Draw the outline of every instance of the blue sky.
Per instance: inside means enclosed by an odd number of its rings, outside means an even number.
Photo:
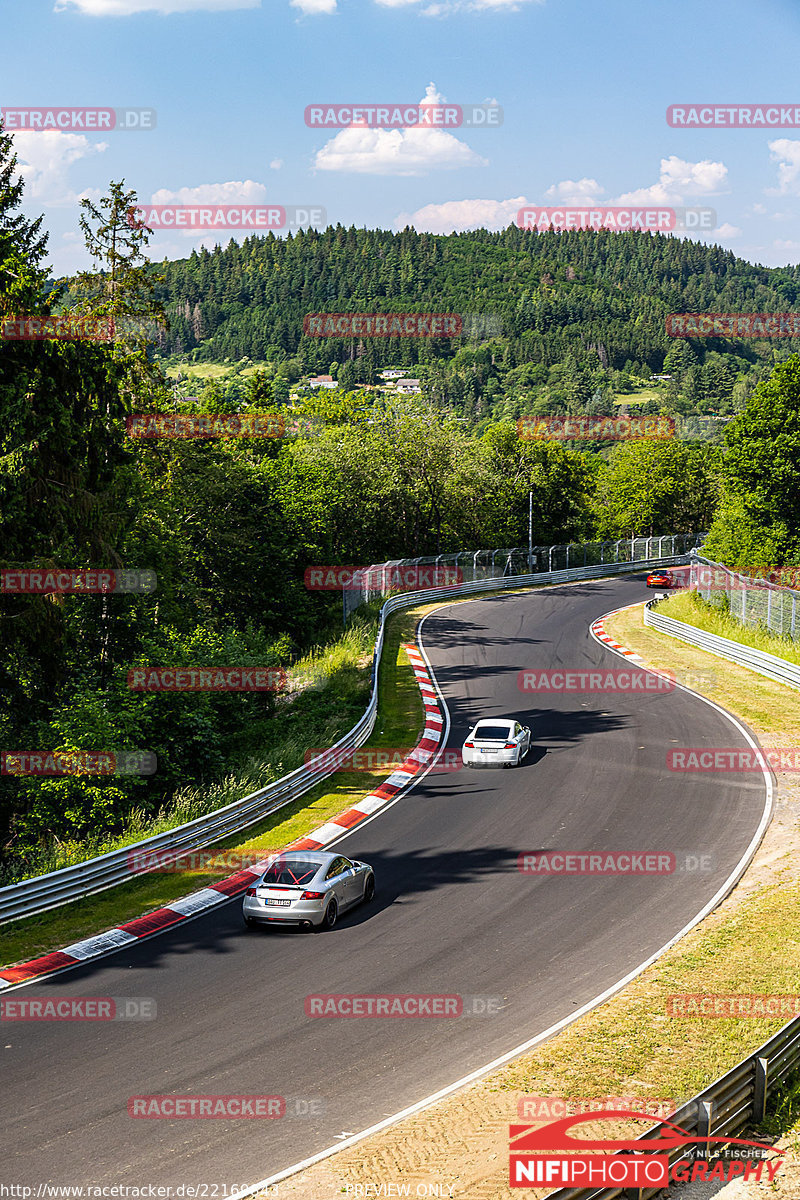
[[[666,124],[666,106],[678,103],[764,103],[800,106],[800,18],[790,0],[723,0],[346,0],[0,0],[4,53],[0,107],[132,106],[157,110],[157,126],[148,132],[22,132],[14,136],[26,183],[25,212],[45,215],[53,269],[58,275],[88,265],[79,228],[79,198],[104,194],[110,180],[124,178],[144,202],[213,201],[322,206],[330,223],[432,230],[507,227],[522,204],[589,203],[709,205],[718,213],[718,228],[709,236],[748,260],[774,266],[800,261],[800,129],[673,129]],[[444,101],[466,104],[494,101],[503,109],[499,128],[382,132],[307,128],[303,112],[310,103],[419,102],[431,86]],[[157,232],[149,246],[152,259],[179,257],[234,234]]]

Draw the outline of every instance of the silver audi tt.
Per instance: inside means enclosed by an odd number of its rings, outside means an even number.
[[[375,893],[375,877],[371,865],[332,852],[288,851],[273,860],[255,885],[247,889],[243,901],[243,917],[245,925],[251,928],[261,924],[294,924],[308,928],[333,928],[340,914],[358,903],[371,901]]]
[[[528,753],[531,746],[531,729],[512,719],[502,718],[498,719],[492,718],[479,720],[471,729],[462,748],[462,760],[465,767],[474,767],[500,765],[505,766],[517,766]]]

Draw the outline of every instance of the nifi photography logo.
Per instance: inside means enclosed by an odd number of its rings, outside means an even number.
[[[700,1136],[668,1121],[662,1122],[656,1135],[646,1141],[634,1138],[620,1139],[583,1138],[570,1132],[574,1127],[606,1119],[617,1121],[642,1121],[642,1112],[607,1109],[602,1111],[574,1115],[537,1127],[513,1123],[509,1128],[509,1182],[511,1188],[574,1187],[643,1189],[664,1188],[672,1184],[694,1181],[721,1183],[738,1180],[772,1183],[780,1167],[785,1152],[767,1144],[729,1136]],[[686,1151],[670,1162],[670,1154],[682,1149]]]

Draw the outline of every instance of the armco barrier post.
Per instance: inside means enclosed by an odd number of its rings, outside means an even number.
[[[760,1123],[766,1115],[766,1109],[769,1073],[769,1060],[764,1057],[756,1057],[754,1061],[753,1119],[755,1123]]]

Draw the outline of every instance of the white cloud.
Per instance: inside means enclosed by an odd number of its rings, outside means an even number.
[[[680,205],[685,198],[712,193],[727,181],[727,169],[723,164],[705,160],[694,164],[674,157],[661,159],[659,183],[623,195],[615,200],[600,199],[605,189],[595,178],[565,179],[550,186],[545,193],[550,205],[577,207],[600,205]],[[479,228],[501,230],[516,222],[517,210],[533,204],[523,197],[505,200],[480,199],[452,201],[427,205],[411,213],[402,213],[395,219],[395,228],[403,228],[406,223],[426,232],[441,233]],[[733,238],[742,232],[732,225],[722,225],[717,235]]]
[[[70,167],[77,161],[105,151],[109,147],[107,142],[92,143],[83,135],[56,131],[28,132],[22,131],[14,135],[14,147],[19,159],[18,169],[24,180],[26,199],[35,199],[41,203],[50,206],[76,205],[80,199],[77,193],[70,187],[67,177]]]
[[[800,141],[788,139],[778,139],[768,143],[772,160],[778,162],[778,188],[765,189],[765,194],[772,195],[800,194]]]
[[[443,234],[481,228],[492,230],[502,230],[515,223],[518,210],[526,204],[525,198],[521,196],[501,201],[489,199],[459,200],[426,205],[412,213],[400,213],[394,223],[396,229],[403,229],[408,224],[420,232]]]
[[[452,135],[441,130],[429,129],[386,130],[351,127],[342,131],[317,153],[314,164],[319,170],[342,171],[369,174],[408,176],[419,175],[433,169],[455,169],[468,166],[488,165],[488,160],[482,158]]]
[[[329,14],[334,13],[337,9],[337,0],[291,0],[291,6],[299,9],[306,15]]]
[[[517,11],[526,3],[544,3],[544,0],[440,0],[418,10],[423,16],[434,17],[447,16],[462,12],[501,11]],[[420,4],[424,0],[375,0],[380,6],[393,8],[408,7]]]
[[[720,238],[728,240],[740,237],[743,232],[741,228],[728,223],[722,223],[716,230],[709,234],[712,238]]]
[[[605,189],[596,180],[585,177],[577,181],[564,180],[547,188],[546,195],[561,204],[580,206],[586,204],[591,204],[599,202],[599,197]]]
[[[462,8],[468,11],[484,11],[493,10],[518,11],[523,3],[539,3],[543,4],[546,0],[468,0],[467,3],[454,5],[453,8]]]
[[[280,170],[284,164],[283,160],[279,159],[272,159],[269,164],[270,169],[275,170]]]
[[[315,156],[314,165],[319,170],[402,176],[420,175],[430,170],[489,165],[487,161],[452,134],[431,126],[389,130],[369,128],[366,124],[353,124],[335,135]],[[435,84],[429,84],[425,95],[419,103],[423,106],[444,104],[446,100],[436,92]]]
[[[693,163],[673,157],[661,160],[659,183],[626,194],[615,200],[600,199],[605,189],[595,178],[565,179],[550,186],[545,193],[550,205],[581,207],[600,205],[680,205],[685,198],[714,193],[727,181],[727,169],[723,164],[705,160]],[[411,213],[401,212],[393,223],[397,229],[411,224],[418,230],[434,233],[445,233],[480,228],[502,230],[515,223],[518,209],[534,204],[523,197],[504,200],[482,199],[448,201],[424,206]],[[738,237],[742,230],[728,224],[720,227],[715,235],[728,238]]]
[[[162,15],[196,11],[230,11],[240,9],[260,8],[262,0],[55,0],[54,12],[77,12],[83,15],[99,17],[122,17],[147,12],[155,12]]]
[[[672,156],[661,160],[659,182],[625,193],[610,203],[617,205],[633,204],[638,205],[681,204],[684,198],[719,194],[723,185],[727,182],[727,169],[723,163],[704,160],[693,163]]]
[[[150,203],[154,205],[181,204],[191,205],[202,204],[268,204],[267,188],[263,184],[249,180],[184,187],[176,190],[160,189],[152,194]],[[212,248],[217,243],[227,244],[227,240],[242,232],[238,229],[224,230],[214,233],[187,227],[174,232],[182,240],[192,239],[197,242],[197,248],[205,244]],[[150,250],[151,257],[155,258],[154,249],[155,243],[151,243]],[[164,257],[159,244],[158,257]]]
[[[773,243],[774,249],[783,250],[795,251],[800,250],[800,242],[791,240],[775,240]]]
[[[189,204],[207,203],[228,204],[254,204],[267,202],[267,189],[263,184],[250,180],[209,184],[204,184],[193,187],[184,187],[176,190],[160,189],[153,193],[151,199],[152,204],[184,203]]]
[[[683,203],[684,198],[718,194],[721,188],[727,181],[727,169],[722,163],[705,160],[693,163],[672,156],[661,160],[659,179],[656,183],[627,192],[612,200],[600,200],[601,195],[605,190],[595,179],[584,177],[576,181],[569,179],[558,182],[547,189],[546,196],[559,204],[582,206],[594,204],[617,205],[674,205]]]

